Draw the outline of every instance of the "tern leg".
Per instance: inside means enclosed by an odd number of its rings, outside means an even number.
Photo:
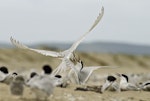
[[[106,81],[105,84],[102,85],[101,92],[102,93],[110,86],[111,86],[112,83],[108,81]]]
[[[52,74],[56,75],[59,71],[59,67],[55,68],[55,69]]]
[[[83,82],[83,84],[88,80],[91,75],[93,71],[92,70]]]
[[[76,69],[77,68],[71,68],[74,70],[75,76],[75,77],[77,84],[80,84],[78,72]]]
[[[75,75],[75,79],[78,85],[79,83],[80,85],[79,79],[78,72],[74,65],[70,65],[68,61],[66,59],[66,66],[67,64],[66,68],[68,66],[74,71]]]
[[[120,88],[120,84],[119,86],[118,82],[115,81],[112,85],[112,87],[116,90],[114,91],[121,92]]]

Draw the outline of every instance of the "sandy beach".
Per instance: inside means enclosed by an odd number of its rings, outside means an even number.
[[[95,74],[100,76],[117,73],[127,73],[140,74],[138,73],[148,74],[150,69],[150,65],[149,60],[150,62],[150,56],[141,56],[143,55],[137,56],[121,54],[110,54],[90,53],[83,53],[79,52],[77,53],[83,61],[86,66],[99,65],[103,65],[103,66],[107,65],[112,66],[118,66],[118,68],[112,69],[99,69],[98,71],[94,72]],[[66,88],[62,88],[56,87],[54,91],[53,95],[48,98],[49,101],[150,101],[149,91],[129,91],[119,92],[121,93],[115,92],[107,91],[103,93],[103,94],[91,91],[75,91],[76,87],[79,87],[79,85],[71,84]],[[9,71],[16,71],[20,72],[25,71],[29,71],[32,69],[38,70],[36,71],[41,71],[41,67],[45,64],[49,64],[50,65],[54,68],[60,63],[60,61],[54,58],[43,56],[34,52],[17,49],[0,49],[1,56],[0,57],[0,66],[7,66],[9,69]],[[9,91],[9,86],[8,86],[4,84],[0,84],[0,101],[35,101],[35,97],[33,93],[31,92],[29,88],[25,87],[25,91],[23,96],[22,98],[18,98],[14,96],[11,95]],[[95,84],[89,81],[90,82],[86,84],[90,86],[96,85],[100,87],[101,83],[102,82],[96,81],[99,83]]]

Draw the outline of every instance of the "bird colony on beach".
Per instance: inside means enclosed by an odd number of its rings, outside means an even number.
[[[93,66],[85,67],[83,62],[75,51],[78,46],[84,39],[98,24],[102,18],[104,14],[104,8],[102,7],[100,12],[97,18],[87,32],[85,33],[75,42],[73,44],[70,48],[61,52],[52,51],[29,48],[29,47],[21,43],[12,37],[10,39],[11,43],[17,47],[22,49],[27,50],[33,51],[43,55],[61,59],[61,62],[53,71],[51,66],[49,65],[44,65],[41,69],[41,73],[40,73],[33,71],[29,71],[26,75],[22,75],[22,74],[15,71],[10,72],[6,66],[1,66],[0,69],[0,83],[3,83],[9,86],[12,96],[14,95],[22,97],[24,93],[24,87],[29,87],[31,90],[35,95],[35,99],[41,99],[45,100],[51,95],[52,95],[55,90],[55,87],[62,87],[67,90],[68,85],[72,83],[76,84],[77,85],[83,85],[80,87],[76,87],[75,91],[79,90],[84,91],[95,91],[100,93],[104,93],[107,90],[119,92],[124,91],[130,90],[137,91],[145,90],[149,91],[150,89],[150,82],[148,79],[143,82],[140,82],[141,78],[142,80],[142,75],[133,75],[118,73],[110,75],[107,75],[107,76],[103,78],[105,82],[103,84],[99,85],[96,87],[85,86],[90,77],[94,72],[95,71],[102,68],[118,68],[120,67],[110,66]],[[137,82],[132,82],[135,81]]]

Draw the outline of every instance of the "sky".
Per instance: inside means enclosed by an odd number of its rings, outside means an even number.
[[[104,10],[104,15],[101,21],[94,29],[90,34],[88,34],[83,42],[89,42],[100,41],[126,43],[139,44],[150,45],[150,11],[149,13],[150,7],[150,0],[0,0],[0,42],[5,42],[10,43],[10,38],[11,36],[23,43],[31,44],[35,43],[46,42],[74,42],[88,30],[98,15],[102,6],[104,6],[105,12]]]

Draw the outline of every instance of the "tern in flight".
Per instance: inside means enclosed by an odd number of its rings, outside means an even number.
[[[10,39],[13,45],[14,45],[19,48],[30,50],[41,54],[47,56],[49,56],[61,59],[62,61],[58,66],[53,72],[52,74],[56,75],[57,74],[64,72],[69,68],[69,69],[71,68],[76,72],[75,68],[72,67],[75,67],[71,65],[73,65],[71,61],[70,62],[70,58],[72,58],[72,54],[76,49],[78,46],[83,40],[87,34],[89,34],[100,21],[102,19],[104,12],[104,7],[101,8],[101,13],[99,13],[99,15],[93,24],[87,32],[85,33],[74,43],[73,44],[70,48],[64,51],[60,52],[51,51],[47,50],[43,50],[30,48],[16,40],[11,37]]]

